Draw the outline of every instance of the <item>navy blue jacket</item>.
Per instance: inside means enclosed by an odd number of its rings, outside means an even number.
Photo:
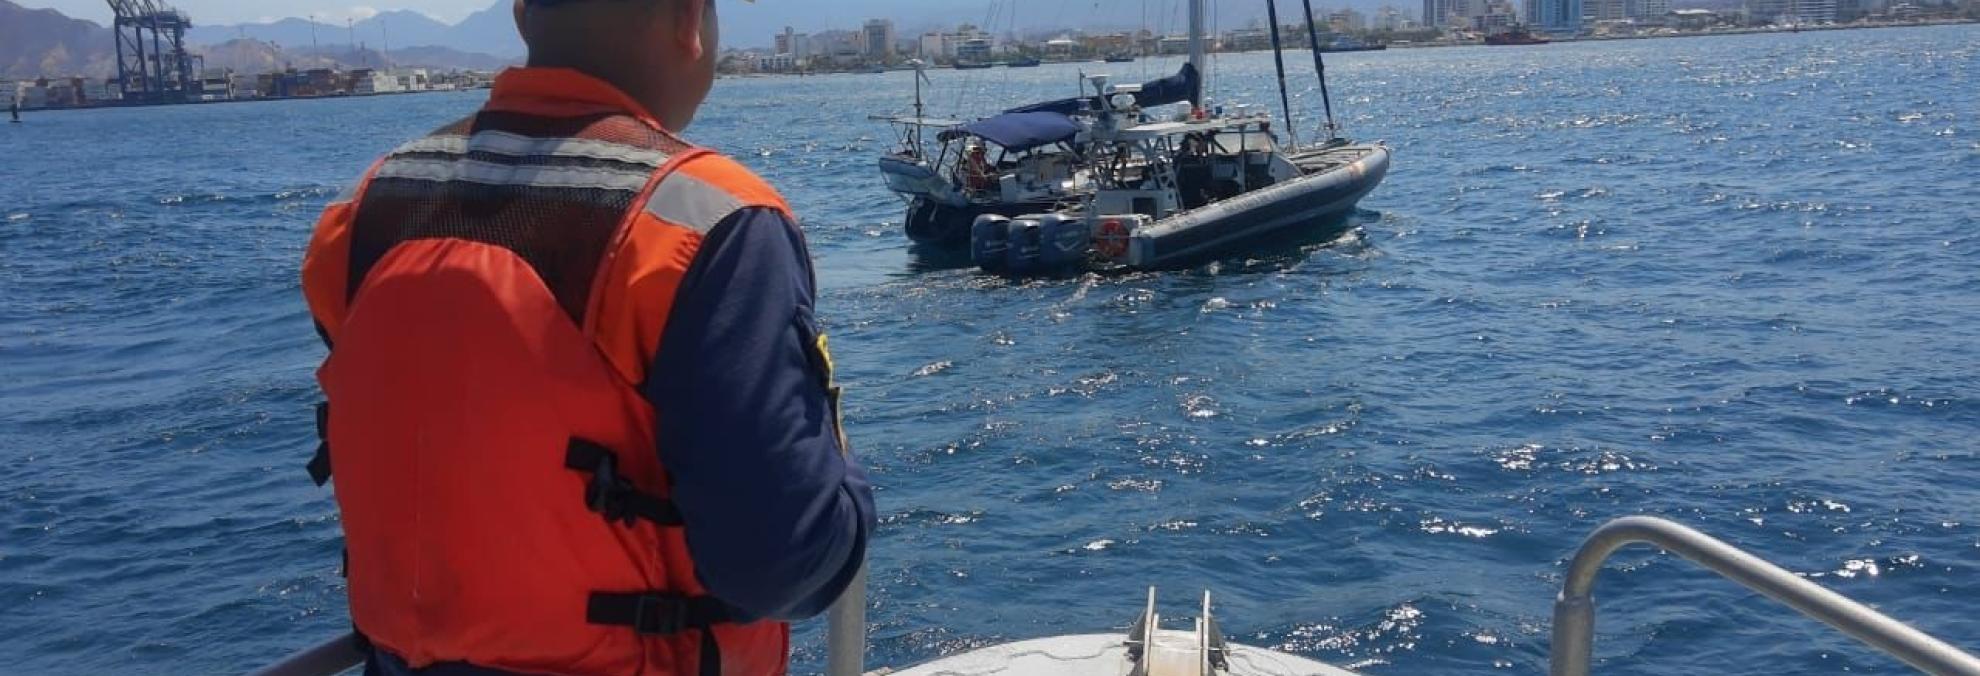
[[[731,216],[709,232],[683,280],[643,392],[657,410],[661,462],[674,479],[673,498],[684,516],[689,548],[702,584],[713,594],[754,618],[789,620],[815,616],[825,610],[856,574],[876,518],[868,477],[840,444],[836,406],[827,390],[828,366],[819,349],[821,331],[814,314],[815,278],[800,229],[775,210],[748,209]]]

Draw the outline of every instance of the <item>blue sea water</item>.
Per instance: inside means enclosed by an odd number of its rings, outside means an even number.
[[[1972,650],[1980,646],[1980,30],[1968,26],[1495,48],[1404,50],[1330,56],[1336,105],[1351,133],[1395,147],[1395,171],[1352,220],[1306,238],[1182,271],[1016,282],[980,276],[910,250],[870,162],[890,141],[866,114],[903,111],[913,89],[909,74],[725,80],[689,136],[742,157],[785,191],[805,218],[823,280],[822,305],[847,385],[849,430],[877,482],[883,519],[872,554],[873,665],[901,666],[1003,640],[1123,628],[1149,585],[1161,586],[1173,617],[1209,588],[1233,638],[1387,674],[1545,671],[1549,604],[1579,538],[1610,517],[1654,513],[1698,526]],[[297,292],[296,269],[315,212],[377,154],[475,108],[481,92],[400,97],[36,114],[0,130],[0,646],[7,673],[225,673],[263,663],[346,628],[335,504],[300,471],[313,443],[314,366],[323,356]],[[1605,673],[1901,673],[1902,666],[1664,554],[1625,553],[1600,580],[1599,669]],[[1071,95],[1079,68],[1152,79],[1176,63],[1148,62],[933,74],[932,113],[982,113],[1004,103]],[[1218,99],[1275,105],[1269,55],[1220,57]],[[801,625],[796,670],[821,668],[820,623]],[[1311,130],[1319,96],[1300,67],[1296,105]]]

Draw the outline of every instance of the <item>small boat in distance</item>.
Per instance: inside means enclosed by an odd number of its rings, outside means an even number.
[[[1320,49],[1321,53],[1336,53],[1387,50],[1387,44],[1363,41],[1353,37],[1344,35],[1337,35],[1331,40],[1321,45]]]
[[[1104,61],[1108,63],[1132,63],[1136,61],[1136,56],[1129,54],[1110,54],[1104,57]]]
[[[956,70],[975,70],[988,69],[993,68],[995,64],[988,62],[981,62],[965,61],[957,60],[952,67]]]
[[[1042,62],[1038,59],[1033,57],[1020,57],[1006,62],[1005,66],[1009,68],[1027,68],[1040,66]]]
[[[1503,32],[1487,35],[1484,41],[1486,45],[1501,46],[1534,45],[1547,44],[1551,41],[1545,36],[1531,32],[1524,27],[1517,26]]]

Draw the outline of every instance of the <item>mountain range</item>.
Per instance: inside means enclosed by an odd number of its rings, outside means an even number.
[[[88,21],[69,18],[53,10],[24,8],[7,0],[0,0],[0,78],[21,78],[60,74],[102,74],[115,70],[113,37],[110,30]]]
[[[399,66],[451,69],[494,70],[518,61],[524,51],[504,1],[457,24],[447,25],[415,12],[389,12],[347,28],[318,24],[295,18],[269,23],[193,28],[186,37],[191,51],[202,55],[208,68],[231,68],[237,72],[256,73],[287,67],[372,66],[388,61]],[[114,35],[109,28],[48,9],[27,9],[9,0],[0,0],[0,80],[59,76],[110,77],[116,70]],[[387,36],[396,48],[384,52]],[[354,32],[358,45],[350,44]]]
[[[458,24],[446,24],[418,12],[402,10],[382,13],[344,27],[294,17],[274,22],[194,27],[188,34],[187,41],[194,44],[217,44],[239,39],[248,39],[271,43],[287,48],[341,46],[345,49],[354,44],[373,49],[392,47],[437,47],[504,58],[520,58],[524,53],[524,46],[515,29],[508,0],[501,0],[490,7],[472,14]]]

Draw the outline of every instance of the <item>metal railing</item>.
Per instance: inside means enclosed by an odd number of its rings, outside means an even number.
[[[827,676],[863,676],[867,637],[865,614],[867,602],[866,592],[868,572],[864,562],[859,572],[829,611],[827,635]]]
[[[1613,520],[1591,534],[1570,563],[1568,574],[1554,611],[1550,673],[1554,676],[1585,676],[1589,673],[1593,647],[1594,603],[1590,592],[1603,564],[1618,549],[1631,544],[1649,544],[1667,550],[1843,632],[1924,672],[1943,675],[1980,676],[1979,658],[1697,530],[1663,519],[1637,516]]]
[[[286,658],[279,663],[251,672],[251,676],[336,676],[361,665],[367,656],[362,650],[355,634],[348,633]]]

